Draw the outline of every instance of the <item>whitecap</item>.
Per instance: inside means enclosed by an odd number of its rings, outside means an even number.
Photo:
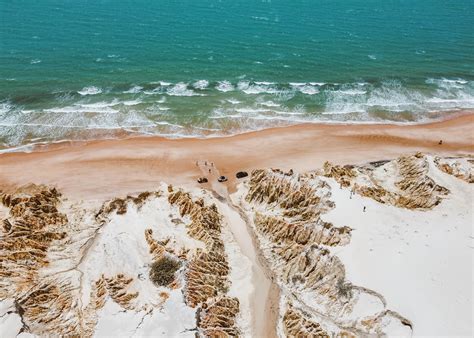
[[[376,60],[377,58],[375,55],[371,54],[370,55],[369,53],[368,58],[372,60]]]
[[[316,88],[312,86],[304,86],[299,89],[301,93],[309,95],[314,95],[320,92],[319,91],[317,88]]]
[[[113,101],[109,102],[104,101],[92,103],[76,103],[72,105],[68,106],[60,107],[55,107],[47,109],[42,110],[43,113],[69,114],[76,114],[86,113],[109,114],[115,114],[119,112],[118,110],[111,108],[121,103],[118,99],[114,99]]]
[[[39,59],[34,59],[30,61],[30,64],[37,64],[43,62]]]
[[[135,94],[140,92],[143,88],[144,87],[138,86],[134,86],[132,87],[128,90],[127,90],[122,93],[130,93]]]
[[[245,114],[252,114],[257,113],[268,112],[268,109],[258,109],[252,108],[240,108],[236,109],[237,112]]]
[[[252,84],[248,81],[240,81],[237,86],[239,87],[237,88],[247,94],[256,94],[265,93],[272,94],[280,92],[277,89],[270,85],[264,85]]]
[[[194,88],[202,90],[207,88],[209,85],[209,81],[205,80],[197,80],[193,85]]]
[[[304,82],[290,82],[289,85],[293,87],[298,87],[306,85],[306,83]]]
[[[13,109],[13,105],[9,102],[8,101],[6,102],[1,102],[0,105],[0,114],[6,113],[12,110]]]
[[[224,80],[225,81],[219,81],[216,87],[215,87],[218,91],[225,92],[233,91],[234,90],[234,86],[228,81]]]
[[[233,105],[238,104],[242,102],[234,99],[228,99],[226,100],[228,103],[235,104]]]
[[[149,95],[163,94],[163,91],[161,87],[158,87],[150,91],[143,91],[144,94]]]
[[[85,108],[92,109],[108,107],[112,107],[121,103],[119,101],[118,99],[114,99],[113,101],[109,102],[104,101],[92,103],[90,103],[84,104],[86,103],[80,104],[76,104],[76,106],[79,106]]]
[[[292,88],[304,94],[310,95],[314,95],[320,92],[319,91],[319,90],[313,86],[309,84],[305,83],[298,83],[292,82],[290,83],[289,83]]]
[[[127,106],[132,106],[137,105],[142,103],[142,101],[137,99],[138,100],[132,100],[120,102],[124,105]]]
[[[268,107],[280,107],[280,104],[275,103],[272,101],[264,101],[266,102],[261,102],[260,105]]]
[[[79,94],[84,96],[87,95],[94,95],[102,93],[102,89],[99,88],[94,86],[90,86],[88,87],[84,87],[82,90],[78,91]]]
[[[168,95],[173,96],[202,96],[205,94],[201,94],[195,93],[192,89],[188,89],[186,83],[180,82],[175,85],[175,86],[168,88],[167,93]]]
[[[86,113],[109,114],[114,114],[118,113],[118,110],[113,109],[109,106],[102,106],[104,107],[96,106],[97,107],[82,105],[74,105],[76,106],[72,106],[53,108],[43,110],[43,112],[62,114],[69,114]]]
[[[333,92],[339,93],[345,95],[363,95],[367,93],[366,91],[354,89],[349,89],[345,90],[337,90]]]
[[[304,94],[310,95],[314,95],[319,93],[319,91],[315,86],[309,85],[305,83],[293,83],[291,84],[294,89]]]
[[[468,84],[468,81],[460,78],[452,79],[443,78],[437,79],[430,78],[425,81],[427,84],[431,84],[436,86],[442,90],[445,91],[461,91],[465,89],[465,85]]]

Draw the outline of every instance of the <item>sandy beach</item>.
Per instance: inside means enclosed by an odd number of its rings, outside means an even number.
[[[30,153],[5,153],[0,155],[0,184],[3,190],[26,183],[35,182],[57,186],[71,197],[88,198],[95,197],[106,198],[146,190],[161,181],[175,184],[197,187],[196,179],[202,175],[196,161],[212,162],[221,174],[229,177],[228,185],[231,192],[235,190],[234,174],[238,171],[274,167],[295,170],[301,172],[318,168],[326,161],[342,164],[354,164],[375,160],[394,158],[402,154],[417,152],[435,152],[440,155],[472,154],[474,150],[474,116],[471,111],[465,111],[458,117],[444,121],[417,125],[307,124],[271,129],[228,137],[204,139],[167,139],[159,137],[140,137],[128,139],[56,144],[39,147]],[[443,144],[438,144],[441,139]]]

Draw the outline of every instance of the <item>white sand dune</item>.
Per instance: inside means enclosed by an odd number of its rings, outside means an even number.
[[[473,333],[472,320],[472,279],[473,267],[472,256],[473,248],[472,244],[474,187],[452,176],[441,172],[431,162],[430,175],[437,183],[447,188],[451,191],[448,197],[432,210],[424,211],[401,209],[393,206],[381,204],[371,199],[355,194],[351,196],[349,189],[341,189],[337,183],[328,179],[336,207],[323,216],[324,220],[353,228],[351,244],[334,250],[344,263],[348,278],[356,285],[361,285],[376,291],[384,296],[390,308],[402,314],[413,322],[413,336],[469,336]]]

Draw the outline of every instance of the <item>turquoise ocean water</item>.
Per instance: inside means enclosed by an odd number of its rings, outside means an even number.
[[[114,137],[121,133],[154,134],[176,137],[225,135],[280,125],[312,121],[418,122],[442,117],[450,111],[474,107],[474,1],[470,0],[263,0],[184,0],[180,1],[140,0],[131,1],[81,0],[0,0],[0,148],[67,139]]]

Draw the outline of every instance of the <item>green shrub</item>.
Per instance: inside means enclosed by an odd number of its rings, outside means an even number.
[[[160,286],[166,286],[170,284],[174,279],[176,271],[180,268],[181,264],[180,262],[171,258],[164,256],[164,257],[152,263],[150,270],[149,276],[151,280],[155,285]]]

